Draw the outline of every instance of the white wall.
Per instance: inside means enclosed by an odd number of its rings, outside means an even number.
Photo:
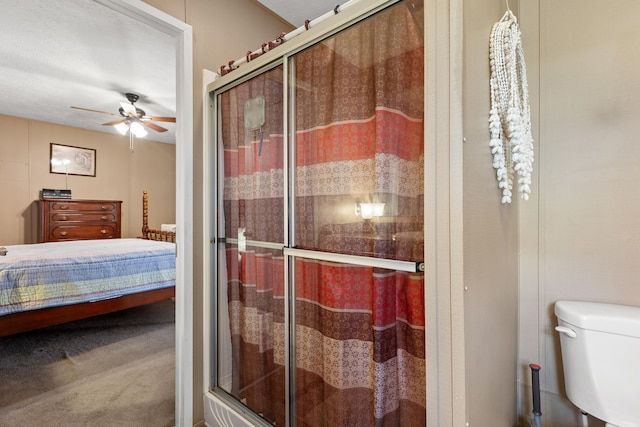
[[[464,259],[466,378],[467,393],[467,420],[470,426],[496,426],[510,427],[516,425],[516,387],[518,292],[518,198],[511,204],[501,204],[501,195],[492,165],[492,156],[489,144],[488,116],[489,110],[489,36],[492,26],[507,11],[503,0],[464,1],[464,138]]]
[[[539,362],[542,367],[541,375],[543,424],[547,427],[579,425],[579,413],[565,398],[559,341],[553,329],[557,323],[552,306],[559,299],[569,299],[640,305],[640,287],[636,283],[640,268],[640,193],[634,187],[640,180],[640,120],[640,28],[637,24],[640,13],[640,3],[633,0],[600,1],[594,0],[537,1],[521,2],[521,21],[535,113],[535,138],[539,147],[537,160],[538,196],[522,209],[520,239],[520,362],[519,377],[524,384],[530,384],[529,373],[524,367],[530,362]],[[522,413],[530,412],[530,388],[524,386],[521,397]]]

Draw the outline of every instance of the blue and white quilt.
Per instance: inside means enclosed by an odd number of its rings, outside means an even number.
[[[7,246],[7,254],[0,257],[0,316],[23,311],[106,299],[161,288],[175,286],[175,277],[176,252],[174,243],[137,239],[106,239],[102,240],[88,240]]]

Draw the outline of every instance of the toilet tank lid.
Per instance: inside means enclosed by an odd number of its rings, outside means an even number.
[[[583,329],[625,335],[640,338],[640,307],[621,305],[590,302],[574,301],[557,301],[555,304],[555,315],[566,322]]]

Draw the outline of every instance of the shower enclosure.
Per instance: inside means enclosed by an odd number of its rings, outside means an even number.
[[[215,154],[214,221],[212,225],[211,342],[211,391],[258,425],[297,426],[426,426],[426,389],[424,283],[424,39],[423,0],[387,1],[346,25],[320,34],[310,43],[279,47],[283,54],[268,53],[259,69],[232,71],[209,93],[213,117],[209,141]]]

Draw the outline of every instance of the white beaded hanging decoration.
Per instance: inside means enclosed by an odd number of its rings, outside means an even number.
[[[531,176],[534,158],[526,69],[521,41],[521,34],[514,14],[509,9],[492,28],[490,39],[490,94],[491,102],[489,122],[490,144],[496,176],[502,191],[502,204],[511,203],[514,175],[517,175],[517,186],[521,199],[528,200],[531,189]]]

